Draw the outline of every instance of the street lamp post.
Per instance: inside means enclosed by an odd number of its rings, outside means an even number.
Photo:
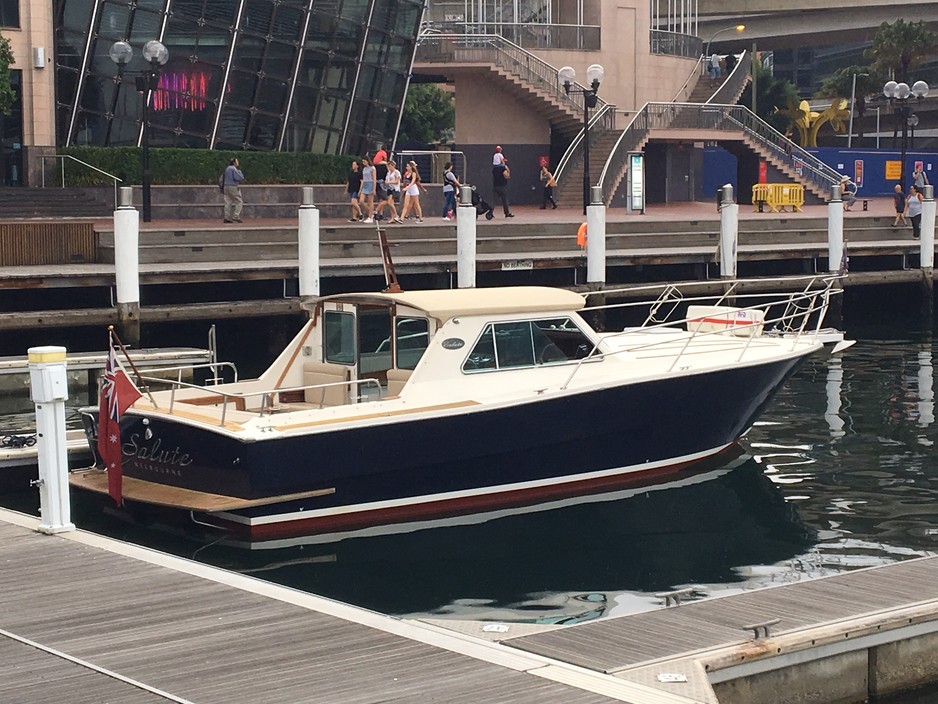
[[[900,179],[900,186],[905,192],[906,156],[908,144],[908,129],[913,119],[917,120],[913,113],[912,107],[908,102],[913,95],[919,101],[928,95],[929,87],[926,82],[921,80],[914,83],[911,88],[905,82],[888,81],[883,88],[883,93],[892,105],[896,114],[902,119],[901,153],[900,162],[901,166]]]
[[[558,71],[558,77],[562,81],[566,95],[573,92],[582,94],[584,107],[583,129],[584,151],[583,192],[583,214],[587,215],[587,208],[590,202],[590,154],[589,131],[589,110],[596,107],[598,98],[597,94],[600,84],[604,77],[604,67],[598,64],[594,64],[587,67],[586,76],[590,87],[586,88],[573,85],[576,74],[572,67],[565,66]]]
[[[136,76],[136,89],[143,94],[142,137],[142,221],[151,222],[151,192],[149,138],[149,111],[150,93],[157,88],[161,68],[167,63],[169,56],[167,48],[159,41],[153,40],[146,43],[142,50],[142,55],[147,64],[147,68]],[[124,70],[132,58],[133,50],[129,43],[119,40],[110,47],[109,54],[111,60],[118,66],[118,77],[124,76]]]
[[[854,114],[856,106],[856,101],[855,97],[856,91],[856,80],[858,76],[868,77],[869,73],[852,73],[852,82],[851,99],[850,103],[851,109],[849,120],[848,139],[848,149],[852,147],[853,126]]]
[[[746,25],[742,24],[736,24],[738,25],[723,28],[715,32],[709,39],[706,46],[705,57],[710,58],[710,47],[714,38],[723,33],[730,31],[735,31],[741,34],[746,29]]]

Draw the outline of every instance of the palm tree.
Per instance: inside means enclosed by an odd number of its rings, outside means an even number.
[[[906,23],[901,17],[892,24],[885,22],[878,29],[872,45],[865,53],[867,57],[873,59],[872,67],[885,73],[894,73],[896,81],[907,82],[909,70],[918,65],[938,48],[938,35],[928,29],[923,21]]]

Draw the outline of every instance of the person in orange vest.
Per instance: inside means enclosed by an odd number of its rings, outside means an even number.
[[[588,227],[586,222],[583,222],[579,227],[577,233],[577,245],[581,247],[586,247],[587,243],[587,234]]]

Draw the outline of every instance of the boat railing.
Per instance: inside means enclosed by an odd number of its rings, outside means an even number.
[[[754,331],[766,329],[765,337],[790,339],[792,351],[808,330],[820,331],[832,296],[842,294],[842,290],[834,284],[844,277],[838,274],[789,278],[789,282],[806,282],[800,290],[785,293],[769,292],[742,292],[743,284],[761,281],[757,279],[726,282],[726,289],[719,294],[686,295],[681,289],[703,285],[692,281],[687,284],[660,284],[609,290],[604,294],[630,294],[660,290],[660,294],[651,304],[650,312],[640,326],[602,336],[586,359],[598,354],[613,356],[618,354],[652,350],[673,357],[668,371],[673,371],[688,354],[692,342],[704,337],[727,342],[727,349],[739,350],[735,361],[740,362],[761,337]],[[734,312],[762,311],[762,320],[754,320],[745,328],[732,331],[725,329],[699,330],[699,314],[672,319],[679,305],[696,304],[732,307]],[[665,338],[616,349],[601,348],[607,341],[637,336],[659,329],[683,330],[691,334],[682,337],[679,348],[675,349],[673,338]],[[648,298],[642,301],[631,301],[583,308],[582,312],[613,309],[649,307]],[[566,389],[577,373],[584,360],[579,361],[561,388]],[[772,314],[773,309],[784,306],[781,314]],[[751,299],[759,302],[746,305]]]
[[[233,382],[238,382],[238,370],[235,364],[231,362],[209,362],[205,363],[153,368],[147,368],[148,374],[175,372],[177,373],[177,381],[182,382],[182,378],[183,374],[200,369],[207,369],[211,370],[213,376],[208,381],[215,385],[222,382],[222,378],[218,374],[219,370],[226,369],[230,369],[233,374]],[[164,378],[160,378],[160,381],[168,381]]]
[[[174,379],[155,377],[140,377],[144,382],[170,384],[170,397],[167,413],[173,414],[177,400],[177,392],[183,389],[191,389],[219,397],[218,403],[205,403],[202,396],[198,405],[221,405],[219,426],[224,426],[229,412],[229,405],[240,411],[248,411],[248,404],[248,400],[260,397],[260,409],[249,411],[259,416],[269,415],[275,410],[276,400],[281,394],[292,393],[304,393],[308,391],[323,391],[323,395],[328,388],[337,387],[359,387],[374,386],[377,392],[377,396],[369,396],[359,393],[358,400],[380,399],[381,386],[379,380],[371,378],[260,390],[256,391],[225,391],[217,388],[202,386]],[[183,397],[178,403],[192,402]]]

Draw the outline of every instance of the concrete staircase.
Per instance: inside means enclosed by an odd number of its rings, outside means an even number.
[[[583,117],[581,112],[568,102],[549,92],[527,81],[521,76],[504,67],[491,65],[489,67],[494,74],[506,82],[502,84],[521,103],[534,112],[546,118],[551,124],[554,129],[558,130],[568,138],[573,136],[581,129]]]
[[[574,207],[582,203],[583,191],[583,177],[584,167],[582,151],[578,158],[571,162],[563,175],[562,182],[558,182],[558,186],[555,190],[555,199],[560,206],[569,206]],[[590,184],[596,184],[607,160],[623,130],[604,130],[590,143]],[[591,133],[597,129],[593,128]]]
[[[113,189],[109,187],[104,188],[14,187],[0,187],[0,218],[95,218],[110,215],[114,209],[114,196]]]

